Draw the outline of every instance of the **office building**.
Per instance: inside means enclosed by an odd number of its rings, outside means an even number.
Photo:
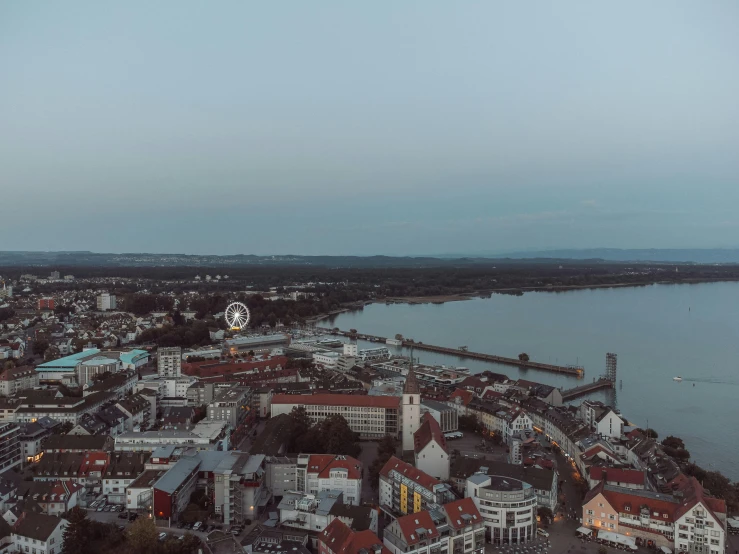
[[[157,362],[158,374],[160,378],[171,379],[175,379],[181,377],[182,351],[180,347],[172,347],[170,348],[160,348],[157,352]]]
[[[97,296],[97,307],[98,311],[107,311],[116,309],[116,296],[110,294],[106,292],[101,294]]]

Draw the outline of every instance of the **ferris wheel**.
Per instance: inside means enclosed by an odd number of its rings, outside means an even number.
[[[226,321],[232,330],[241,330],[247,327],[250,317],[250,313],[246,305],[240,302],[235,302],[228,305],[225,312],[225,317]]]

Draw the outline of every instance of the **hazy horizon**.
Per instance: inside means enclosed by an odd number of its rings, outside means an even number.
[[[71,3],[6,2],[0,6],[0,187],[5,208],[0,216],[0,250],[283,255],[438,255],[597,248],[733,248],[739,246],[739,221],[733,210],[739,199],[739,5],[734,2],[624,2],[614,5],[568,2],[531,6],[478,1],[345,4],[331,0],[318,4],[167,1],[108,4],[82,0]]]

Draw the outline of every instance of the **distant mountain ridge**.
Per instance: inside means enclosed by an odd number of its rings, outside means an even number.
[[[37,252],[29,251],[0,251],[0,267],[81,267],[88,266],[111,267],[176,267],[180,266],[201,267],[290,266],[340,267],[347,268],[383,268],[492,265],[526,261],[539,264],[572,261],[586,261],[594,263],[623,262],[633,262],[723,264],[739,263],[739,249],[605,249],[568,249],[454,257],[450,256],[319,256],[285,255],[261,256],[248,254],[228,255],[153,254],[147,253],[97,253],[86,251]]]
[[[593,249],[563,249],[539,251],[517,252],[488,256],[492,258],[531,259],[537,258],[584,260],[594,259],[608,261],[629,262],[627,261],[651,262],[714,263],[739,263],[739,248],[715,249],[633,249],[595,248]]]

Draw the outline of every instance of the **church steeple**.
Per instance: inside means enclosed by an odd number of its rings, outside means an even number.
[[[404,394],[420,394],[420,387],[419,385],[413,369],[413,354],[411,350],[410,368],[407,375],[403,391]]]

